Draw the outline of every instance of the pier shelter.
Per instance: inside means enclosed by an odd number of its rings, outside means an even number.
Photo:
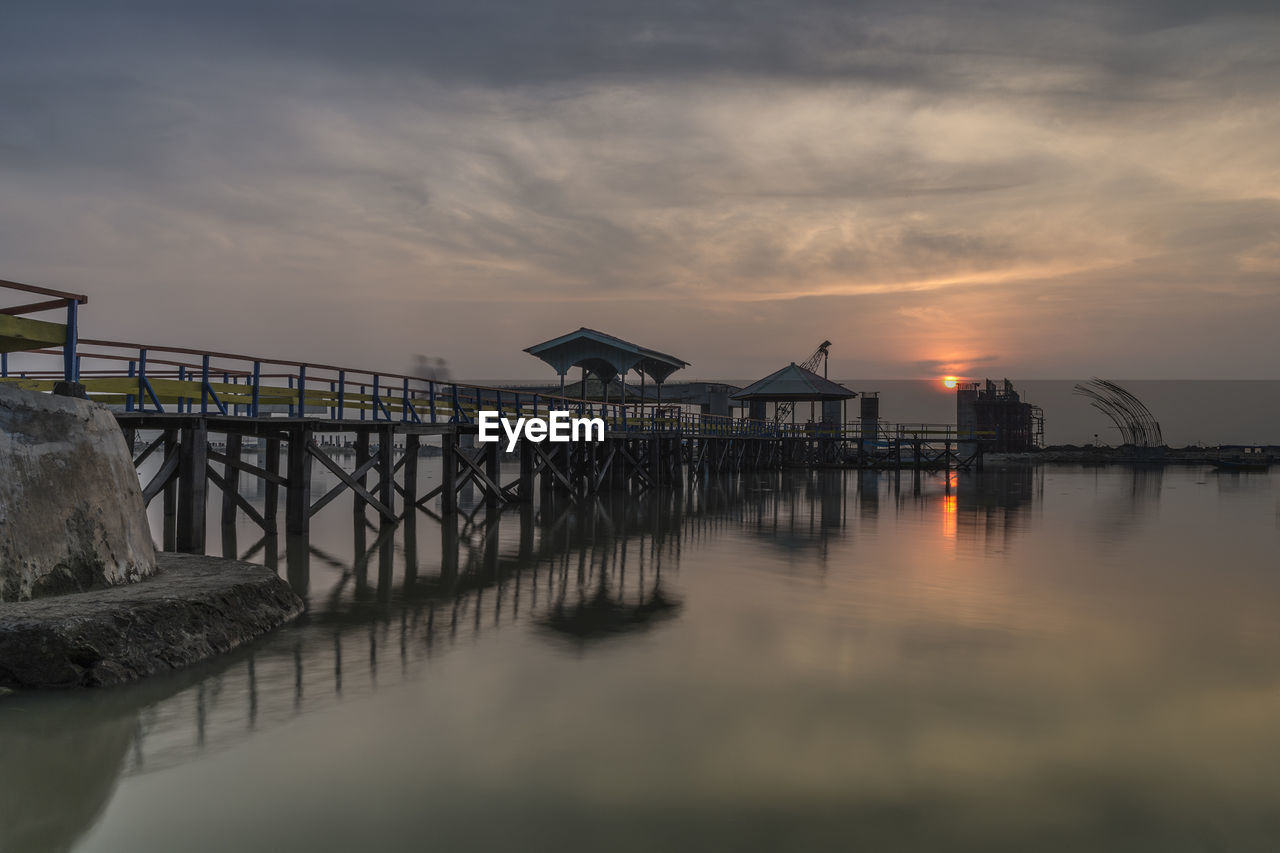
[[[672,373],[689,365],[684,360],[595,330],[583,327],[574,332],[528,347],[525,351],[551,365],[559,375],[562,397],[565,390],[565,376],[572,367],[582,368],[582,381],[585,385],[587,374],[594,376],[606,389],[616,377],[621,377],[625,386],[625,375],[633,370],[640,374],[642,399],[646,377],[658,385],[658,400],[661,401],[661,386]]]
[[[817,403],[823,403],[823,420],[841,424],[845,419],[841,410],[844,401],[856,397],[856,393],[809,370],[793,363],[757,381],[731,396],[733,400],[747,403],[751,420],[765,420],[766,403],[775,403],[774,418],[779,420],[789,412],[794,424],[796,403],[810,402],[810,421],[819,422],[815,408]]]

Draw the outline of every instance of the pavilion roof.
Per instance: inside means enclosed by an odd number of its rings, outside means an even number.
[[[849,399],[855,397],[857,393],[793,363],[759,380],[731,396],[735,400],[780,401],[816,401]]]
[[[659,383],[664,382],[673,372],[688,366],[688,362],[665,353],[650,349],[599,331],[583,327],[576,331],[529,347],[525,351],[545,361],[563,376],[573,367],[582,367],[604,381],[609,381],[619,374],[635,370]]]

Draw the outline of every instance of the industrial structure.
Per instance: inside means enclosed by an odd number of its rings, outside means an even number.
[[[985,452],[1024,452],[1036,449],[1043,445],[1043,413],[1040,408],[1023,401],[1008,379],[998,384],[987,378],[986,383],[966,382],[957,384],[957,430],[963,443],[979,445]]]

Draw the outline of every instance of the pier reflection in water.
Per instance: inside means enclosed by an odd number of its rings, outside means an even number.
[[[1201,470],[1008,469],[954,474],[809,471],[709,481],[689,491],[475,513],[453,534],[428,518],[384,529],[333,506],[309,540],[237,542],[239,531],[223,531],[223,546],[278,568],[310,602],[303,623],[223,659],[159,680],[105,693],[7,697],[0,705],[0,849],[417,849],[440,845],[499,849],[808,848],[861,841],[877,849],[1149,847],[1197,836],[1252,850],[1276,831],[1270,792],[1280,780],[1280,739],[1270,722],[1278,708],[1274,500],[1267,474],[1233,488]]]

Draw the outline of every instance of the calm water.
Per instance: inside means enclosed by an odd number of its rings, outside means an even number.
[[[345,499],[329,505],[309,542],[267,547],[242,527],[224,546],[278,567],[310,600],[307,620],[232,656],[167,679],[111,691],[0,700],[0,848],[100,851],[465,850],[1275,850],[1280,844],[1280,492],[1275,474],[1218,474],[1205,469],[1044,468],[922,476],[815,471],[711,483],[691,492],[474,518],[453,544],[425,514],[410,531],[358,526]]]

